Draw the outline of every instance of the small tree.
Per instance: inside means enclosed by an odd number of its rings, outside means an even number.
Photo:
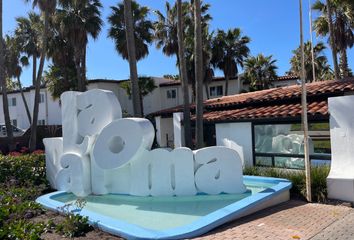
[[[143,115],[144,117],[144,109],[143,102],[143,98],[149,94],[155,89],[158,87],[156,86],[153,78],[149,77],[139,77],[138,80],[139,88],[140,92],[139,93],[139,97],[141,104],[140,108]],[[120,87],[124,89],[126,92],[128,96],[132,97],[132,91],[131,82],[129,81],[125,81],[120,84]]]
[[[261,54],[256,56],[248,58],[243,65],[245,66],[243,78],[246,81],[250,83],[250,90],[252,91],[267,89],[271,86],[271,82],[277,78],[276,70],[277,66],[275,65],[276,61],[272,59],[272,56],[265,56]]]
[[[333,76],[332,70],[331,70],[326,56],[323,51],[326,49],[325,45],[319,41],[313,48],[314,61],[315,71],[315,75],[317,80],[328,80],[331,75]],[[307,41],[304,45],[304,52],[305,70],[306,78],[308,82],[313,82],[313,69],[312,62],[311,43]],[[293,51],[293,56],[290,61],[291,67],[288,73],[292,75],[301,76],[302,72],[301,59],[302,56],[301,47],[300,45],[296,50]]]
[[[231,29],[226,32],[222,30],[218,30],[217,33],[212,42],[212,57],[211,62],[214,67],[218,68],[223,71],[225,78],[225,94],[223,95],[228,95],[228,85],[230,77],[237,77],[239,70],[239,66],[243,68],[243,62],[248,56],[250,51],[247,45],[250,42],[250,38],[246,36],[242,36],[242,31],[238,28],[234,28],[236,29]]]

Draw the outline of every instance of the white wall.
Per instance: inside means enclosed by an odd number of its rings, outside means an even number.
[[[61,125],[61,111],[59,103],[59,99],[54,100],[51,96],[47,89],[42,88],[39,93],[44,95],[44,102],[39,104],[39,111],[38,120],[44,120],[47,125]],[[22,129],[26,129],[30,127],[30,123],[29,123],[23,100],[21,94],[18,92],[8,93],[8,101],[11,102],[12,98],[16,98],[16,106],[9,106],[9,112],[11,120],[17,119],[17,127]],[[24,91],[25,98],[27,102],[31,116],[33,118],[34,99],[35,93],[34,88],[28,91]],[[4,119],[3,108],[2,97],[0,94],[0,123],[4,124],[5,120]]]
[[[327,178],[328,197],[334,199],[338,199],[340,200],[354,202],[354,126],[353,122],[354,116],[354,96],[345,96],[341,97],[334,97],[328,99],[330,118],[331,151],[332,155],[330,174]]]
[[[215,124],[216,132],[216,142],[217,146],[225,146],[233,148],[241,152],[243,152],[243,156],[240,156],[242,160],[244,166],[253,166],[252,135],[252,124],[249,122],[244,122],[240,123],[219,123]]]
[[[173,118],[167,118],[155,117],[156,127],[156,140],[160,147],[170,147],[168,146],[167,137],[169,141],[173,141],[174,140],[174,136],[173,131],[174,131],[173,126]]]

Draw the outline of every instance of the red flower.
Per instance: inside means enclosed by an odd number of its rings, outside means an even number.
[[[39,149],[34,151],[31,153],[34,154],[40,155],[46,153],[42,150]]]
[[[19,152],[15,151],[11,152],[7,155],[12,156],[19,156],[23,155]]]

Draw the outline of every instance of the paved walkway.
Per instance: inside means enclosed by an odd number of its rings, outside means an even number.
[[[225,225],[197,239],[230,239],[250,240],[265,239],[274,240],[297,239],[306,239],[317,240],[336,239],[345,240],[347,239],[354,240],[354,209],[343,206],[335,206],[320,204],[310,204],[303,202],[293,200],[272,208],[267,209],[262,211]]]
[[[317,235],[310,240],[353,240],[354,238],[354,211],[353,209],[350,213],[343,218],[335,222],[329,226]]]

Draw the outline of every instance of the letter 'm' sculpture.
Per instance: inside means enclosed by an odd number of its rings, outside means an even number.
[[[193,151],[187,148],[178,148],[171,151],[160,149],[151,150],[155,134],[154,126],[147,119],[137,118],[122,118],[121,107],[113,92],[96,89],[82,93],[78,92],[66,92],[61,95],[62,110],[63,138],[44,138],[46,153],[47,176],[53,188],[69,192],[81,197],[91,194],[106,194],[110,193],[125,194],[140,196],[173,196],[194,195],[198,193],[210,194],[231,193],[244,193],[246,189],[243,183],[241,159],[236,151],[225,147],[209,147]]]

